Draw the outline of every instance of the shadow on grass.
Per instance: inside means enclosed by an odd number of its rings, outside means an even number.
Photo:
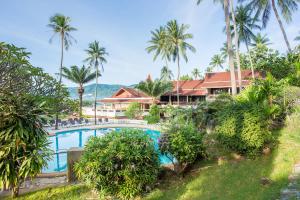
[[[287,186],[288,182],[288,178],[296,161],[300,159],[300,125],[292,121],[287,124],[282,130],[273,132],[274,136],[278,138],[278,144],[271,154],[267,156],[262,156],[253,160],[247,159],[239,161],[232,161],[219,166],[217,163],[206,163],[199,167],[197,171],[194,174],[192,173],[182,180],[174,178],[171,182],[163,184],[145,198],[151,200],[156,200],[160,199],[165,200],[173,200],[177,199],[184,200],[209,200],[213,199],[224,200],[248,200],[276,199],[279,197],[281,189]],[[264,177],[270,179],[271,183],[263,186],[260,179]]]

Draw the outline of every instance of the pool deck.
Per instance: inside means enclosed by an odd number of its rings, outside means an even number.
[[[79,129],[93,129],[110,128],[142,128],[154,130],[160,131],[161,129],[160,125],[156,124],[155,125],[151,124],[152,125],[146,124],[132,124],[128,123],[124,124],[120,123],[105,123],[107,124],[91,125],[77,126],[71,127],[59,128],[58,130],[52,129],[46,129],[50,137],[51,136],[55,136],[55,133],[65,131],[69,131]]]

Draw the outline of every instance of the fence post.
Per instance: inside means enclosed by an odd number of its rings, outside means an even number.
[[[79,160],[83,153],[83,149],[82,148],[78,148],[74,147],[76,148],[70,148],[67,152],[67,181],[69,182],[73,182],[77,181],[77,178],[75,174],[74,167],[75,162],[79,161]]]

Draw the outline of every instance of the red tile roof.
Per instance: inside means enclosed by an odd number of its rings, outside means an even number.
[[[224,88],[231,87],[231,83],[230,72],[215,72],[213,73],[206,73],[203,83],[201,86],[204,88]],[[252,78],[252,74],[251,70],[243,70],[241,74],[242,76],[242,86],[246,86],[250,84],[250,79]],[[255,78],[262,77],[262,76],[259,72],[255,72]],[[238,86],[238,81],[237,72],[235,73],[236,79],[237,84]]]

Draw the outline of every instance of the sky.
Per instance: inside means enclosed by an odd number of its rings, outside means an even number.
[[[30,60],[33,65],[42,68],[47,72],[55,76],[59,70],[60,58],[60,48],[59,38],[55,37],[51,44],[49,40],[53,34],[47,26],[50,17],[57,13],[63,14],[72,18],[71,25],[79,29],[71,34],[77,41],[65,52],[64,65],[68,67],[74,65],[80,66],[84,64],[83,60],[87,57],[85,50],[90,42],[97,40],[109,53],[103,74],[99,83],[130,85],[145,79],[149,73],[153,77],[158,77],[164,64],[160,59],[153,61],[153,55],[148,54],[145,50],[151,37],[150,31],[164,25],[170,20],[175,19],[182,23],[191,25],[188,32],[193,34],[194,38],[189,41],[196,49],[196,53],[188,53],[188,63],[181,62],[181,74],[188,74],[196,67],[203,72],[209,65],[210,60],[213,55],[218,53],[226,39],[223,29],[224,25],[224,16],[221,6],[211,3],[214,1],[203,1],[198,7],[195,0],[80,0],[0,0],[1,9],[0,16],[0,40],[21,47],[25,47],[31,54]],[[267,34],[273,44],[269,47],[277,49],[282,53],[286,52],[286,47],[277,22],[272,15],[267,28],[262,32]],[[299,35],[300,27],[300,9],[293,16],[293,21],[288,24],[284,23],[288,37],[293,48],[296,44],[294,38]],[[176,76],[177,69],[175,64],[171,62],[170,67]],[[76,85],[64,79],[65,84],[70,86]],[[241,51],[245,50],[242,46]]]

